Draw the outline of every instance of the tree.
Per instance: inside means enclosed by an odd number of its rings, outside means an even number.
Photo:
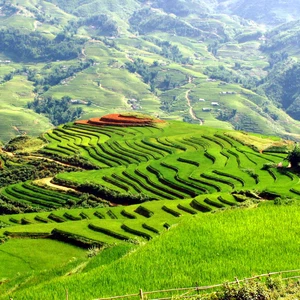
[[[296,145],[294,149],[290,152],[287,158],[287,159],[290,163],[292,168],[299,168],[300,158],[300,149],[298,145]]]

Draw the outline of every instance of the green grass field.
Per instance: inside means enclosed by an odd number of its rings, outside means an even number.
[[[184,220],[161,236],[125,256],[111,261],[109,257],[114,248],[106,250],[97,259],[100,263],[87,273],[80,274],[65,278],[61,277],[34,287],[29,284],[28,289],[12,294],[15,298],[28,299],[61,299],[65,294],[67,288],[72,299],[91,299],[103,296],[121,295],[128,293],[136,293],[140,287],[145,291],[192,286],[197,282],[200,286],[208,284],[230,281],[236,277],[241,278],[270,271],[277,271],[291,269],[297,269],[298,263],[297,253],[298,245],[290,242],[297,239],[297,233],[299,209],[293,206],[289,207],[275,207],[268,205],[256,209],[232,210],[220,213],[196,216]],[[101,260],[106,252],[108,257],[108,263],[103,266]]]

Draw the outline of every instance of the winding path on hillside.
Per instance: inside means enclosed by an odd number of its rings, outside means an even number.
[[[188,105],[189,107],[189,113],[191,116],[193,120],[195,120],[199,121],[199,125],[203,125],[203,120],[199,118],[195,115],[195,113],[191,104],[191,101],[189,97],[189,92],[190,94],[191,90],[187,90],[186,93],[185,97]]]
[[[75,191],[74,189],[59,185],[55,184],[51,182],[53,178],[54,177],[49,177],[47,178],[39,179],[34,181],[35,183],[45,185],[51,188],[52,188],[63,191],[71,191],[69,190]]]

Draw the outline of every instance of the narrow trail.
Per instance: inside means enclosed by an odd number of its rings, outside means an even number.
[[[83,46],[81,53],[84,58],[86,58],[87,54],[86,56],[86,50]]]
[[[36,31],[38,27],[38,21],[34,21],[34,31]]]
[[[134,61],[133,59],[129,57],[128,53],[125,54],[127,55],[125,55],[127,59],[131,62],[135,62]]]
[[[75,189],[69,188],[59,185],[55,184],[51,182],[53,178],[54,177],[50,177],[46,178],[40,179],[34,181],[34,184],[35,182],[38,186],[40,184],[45,185],[49,187],[54,188],[58,190],[65,191],[76,191]]]
[[[202,119],[200,119],[196,116],[192,106],[191,103],[191,101],[189,97],[189,93],[192,91],[190,90],[189,89],[186,93],[185,97],[188,105],[189,107],[189,113],[191,116],[193,120],[195,120],[199,121],[199,125],[203,125],[203,123]]]

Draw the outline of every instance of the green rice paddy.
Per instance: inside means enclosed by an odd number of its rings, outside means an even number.
[[[26,280],[24,287],[11,294],[29,299],[49,293],[53,299],[59,299],[67,285],[73,299],[100,297],[135,291],[137,286],[147,290],[192,285],[195,277],[202,285],[230,280],[235,276],[249,276],[253,273],[291,268],[296,268],[296,261],[293,256],[295,245],[285,242],[297,233],[294,225],[288,225],[298,212],[298,207],[274,207],[270,199],[285,198],[295,202],[300,193],[299,177],[287,168],[288,163],[285,159],[288,151],[292,149],[293,143],[277,138],[187,124],[171,121],[148,127],[100,127],[69,123],[47,132],[42,136],[47,142],[44,147],[33,151],[30,156],[64,161],[68,157],[77,156],[89,162],[95,169],[90,171],[82,169],[77,172],[57,174],[52,180],[53,187],[42,181],[28,181],[2,187],[1,198],[8,203],[33,208],[37,212],[0,216],[0,224],[5,224],[0,231],[4,244],[0,246],[0,258],[10,264],[10,269],[0,269],[0,278],[8,278],[11,283]],[[68,280],[50,273],[51,281],[43,286],[43,270],[51,267],[43,261],[52,261],[53,251],[47,252],[52,246],[62,255],[57,257],[51,268],[65,270],[73,266],[80,274]],[[100,254],[108,257],[123,245],[127,245],[117,258],[109,260],[103,267],[97,266],[97,257],[89,263],[85,258],[94,247],[107,249]],[[116,268],[120,270],[135,268],[138,264],[142,265],[141,271],[123,285],[115,283],[118,277],[112,270]],[[85,208],[82,193],[87,191],[107,201],[93,208]],[[170,270],[160,270],[154,266],[150,267],[147,253],[151,253],[159,265],[165,265],[169,260]],[[36,243],[27,247],[39,248],[35,262],[31,264],[33,252],[22,251],[22,245]],[[77,280],[87,280],[86,286],[100,285],[102,290],[77,288]],[[278,252],[279,247],[283,257],[276,263],[267,261],[266,256],[273,257]],[[97,282],[93,281],[90,276],[104,268],[106,276],[97,276]],[[135,253],[122,257],[131,248],[137,249],[138,260]],[[42,286],[33,287],[31,280],[40,280]],[[78,191],[63,191],[59,188],[72,188]],[[142,280],[147,268],[150,275]],[[283,225],[274,230],[279,220]],[[233,209],[240,206],[253,208],[243,209]],[[56,261],[62,268],[55,268]],[[165,272],[176,274],[174,278]],[[24,150],[31,144],[27,141]],[[64,251],[69,252],[68,256],[63,255]],[[258,257],[253,261],[254,252]],[[249,238],[242,240],[247,233]],[[265,228],[258,234],[260,227]],[[181,253],[180,259],[174,258]],[[19,266],[20,256],[23,260]],[[85,265],[88,271],[83,272]]]

